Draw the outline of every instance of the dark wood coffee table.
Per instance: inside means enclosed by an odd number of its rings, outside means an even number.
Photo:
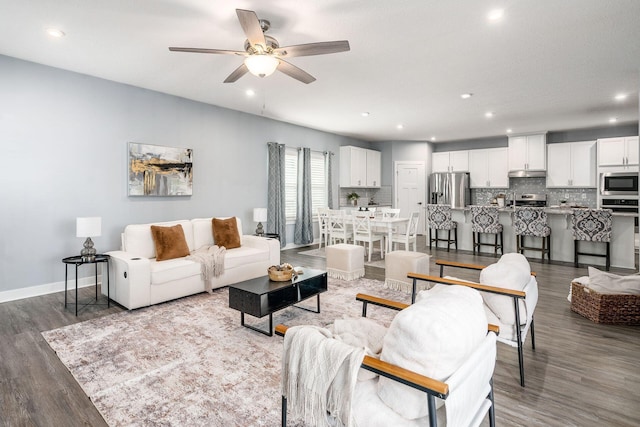
[[[229,286],[229,307],[241,311],[241,325],[269,336],[273,336],[273,313],[282,309],[292,306],[309,311],[320,313],[320,293],[327,292],[327,275],[326,271],[304,268],[304,273],[296,278],[288,281],[282,282],[271,281],[268,276],[252,279]],[[245,314],[260,318],[269,315],[269,330],[267,331],[245,324]],[[303,307],[295,306],[295,304],[313,296],[317,296],[317,310],[311,310]]]

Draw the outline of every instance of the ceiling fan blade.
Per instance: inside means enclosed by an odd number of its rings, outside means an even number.
[[[263,31],[257,16],[254,11],[240,9],[236,9],[237,15],[244,32],[252,47],[257,44],[266,49],[266,43]]]
[[[317,79],[299,68],[285,61],[280,59],[277,69],[278,70],[291,77],[306,84],[311,83]]]
[[[228,76],[224,81],[224,83],[232,83],[236,81],[241,77],[247,73],[249,71],[245,64],[243,63]]]
[[[247,53],[242,51],[223,50],[217,49],[194,48],[174,47],[169,47],[169,51],[180,52],[202,53],[213,54],[230,54],[246,56]]]
[[[349,51],[350,49],[349,43],[346,39],[341,41],[336,41],[312,43],[288,46],[282,47],[274,50],[274,54],[285,57],[297,57],[304,56],[321,55],[342,52]]]

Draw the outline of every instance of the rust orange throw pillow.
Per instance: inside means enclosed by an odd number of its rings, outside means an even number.
[[[241,246],[240,236],[237,227],[237,221],[235,217],[224,219],[213,218],[212,223],[214,243],[218,246],[223,246],[227,249],[237,248]]]
[[[159,261],[189,256],[190,252],[185,238],[184,231],[181,225],[177,223],[177,225],[168,227],[164,226],[151,226],[151,231],[153,239],[155,243],[156,255],[156,260]]]

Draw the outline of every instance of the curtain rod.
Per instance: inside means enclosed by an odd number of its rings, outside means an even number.
[[[333,155],[331,156],[335,155],[335,153],[331,151],[325,151],[315,150],[311,150],[311,152],[326,154]],[[285,148],[289,148],[296,149],[299,151],[304,147],[293,147],[287,146],[285,143]],[[271,145],[278,144],[280,143],[274,142],[268,142],[267,145]]]

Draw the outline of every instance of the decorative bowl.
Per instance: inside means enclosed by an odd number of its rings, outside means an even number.
[[[268,276],[271,281],[287,281],[291,280],[294,274],[293,268],[285,267],[272,266],[268,268]]]

